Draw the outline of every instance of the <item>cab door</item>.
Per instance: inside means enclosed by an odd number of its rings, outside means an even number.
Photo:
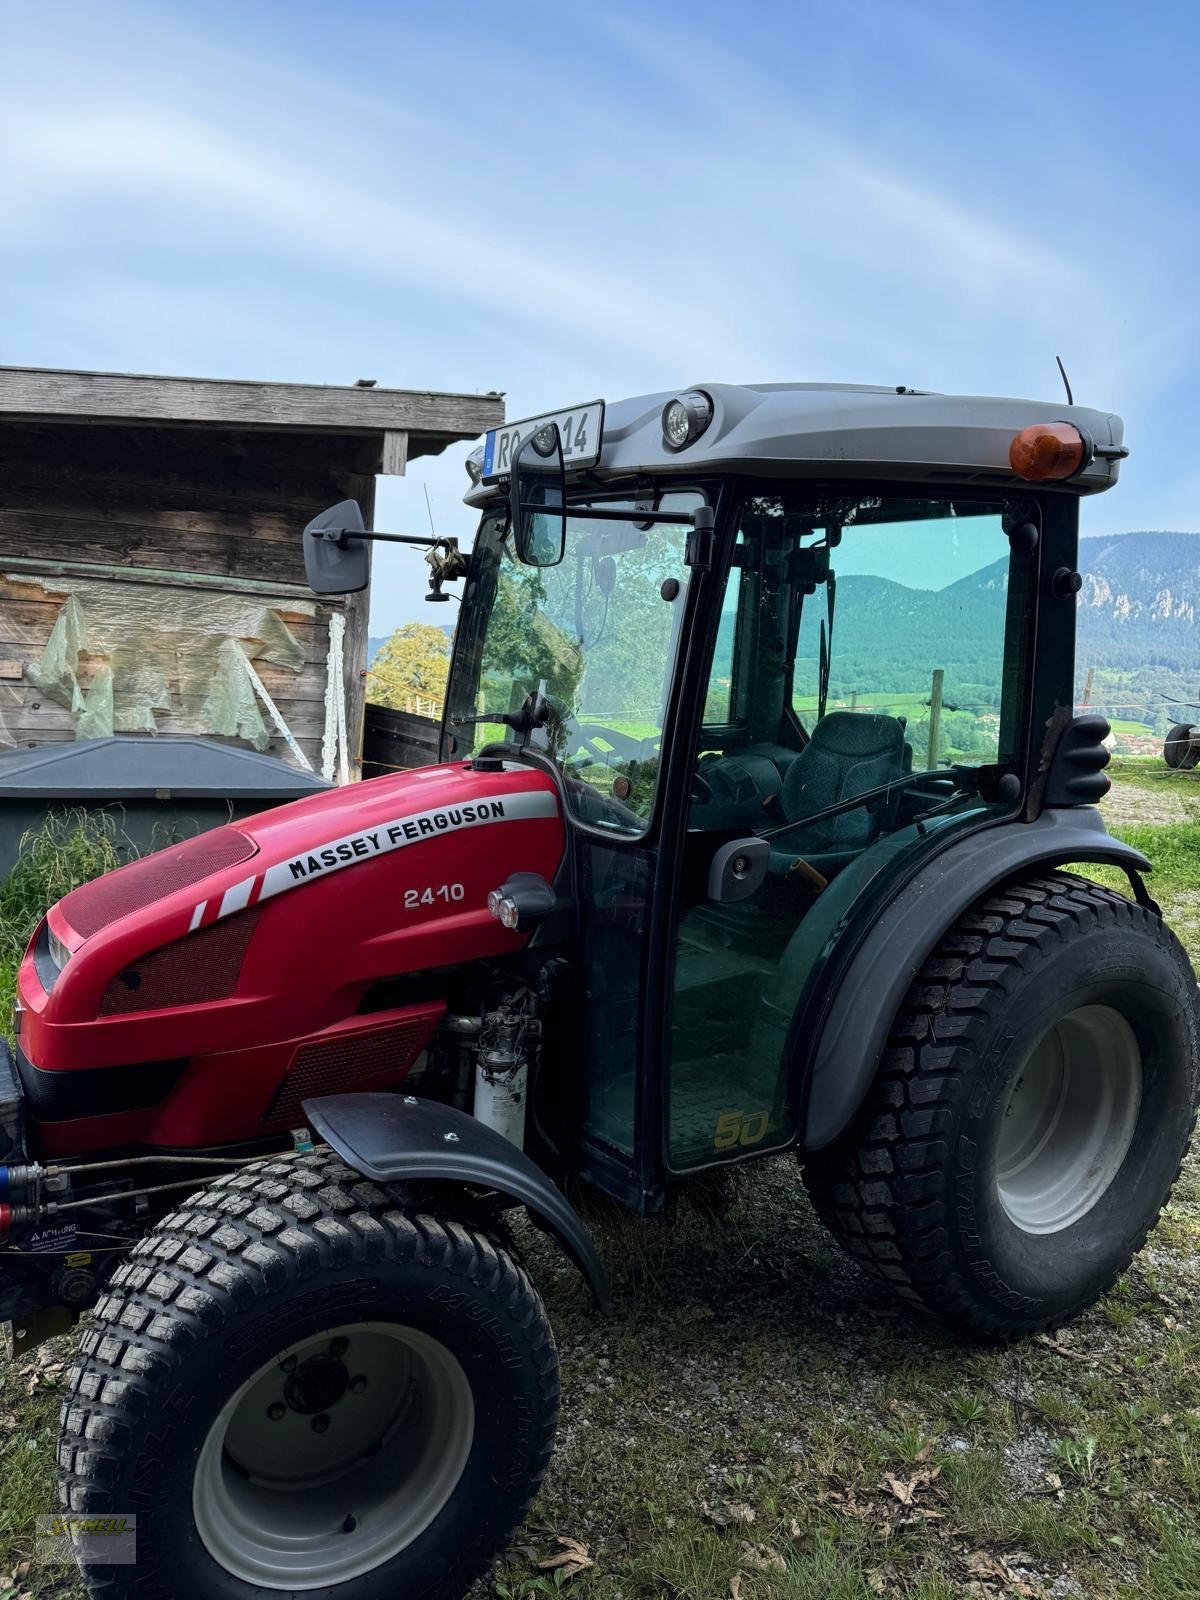
[[[672,954],[671,1015],[664,1102],[664,1153],[668,1171],[683,1172],[784,1147],[797,1138],[799,1110],[790,1093],[794,1066],[805,1050],[795,1031],[801,1002],[827,955],[865,906],[949,830],[973,828],[1013,810],[996,798],[1001,775],[1021,768],[1034,559],[1011,552],[1006,530],[1038,513],[1028,502],[841,491],[790,486],[755,488],[741,504],[708,678],[689,814]],[[759,863],[742,884],[715,881],[711,868],[723,846],[749,840],[744,858]]]

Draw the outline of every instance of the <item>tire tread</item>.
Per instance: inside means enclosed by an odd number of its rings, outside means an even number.
[[[403,1210],[378,1187],[363,1181],[332,1152],[320,1149],[304,1156],[270,1160],[227,1176],[192,1194],[137,1243],[96,1306],[68,1375],[58,1447],[60,1505],[72,1513],[122,1514],[115,1485],[134,1431],[152,1411],[162,1384],[185,1372],[189,1356],[249,1306],[325,1269],[389,1261],[436,1269],[488,1290],[498,1311],[507,1313],[510,1333],[524,1343],[539,1380],[541,1425],[527,1497],[503,1535],[506,1541],[528,1512],[552,1455],[560,1384],[554,1339],[537,1291],[503,1243],[458,1220]],[[134,1580],[104,1566],[83,1573],[91,1593],[112,1600],[127,1593],[170,1600],[170,1590],[143,1572]],[[495,1551],[490,1550],[470,1568],[456,1574],[464,1589],[489,1566]]]
[[[987,1019],[1053,946],[1090,928],[1123,925],[1137,928],[1164,944],[1186,968],[1188,957],[1160,916],[1113,891],[1065,872],[1052,872],[995,890],[963,915],[924,962],[894,1022],[875,1081],[857,1117],[839,1141],[805,1158],[804,1179],[818,1216],[843,1247],[868,1270],[887,1281],[902,1298],[988,1337],[1004,1338],[1057,1327],[1068,1314],[1037,1317],[1033,1305],[1004,1308],[970,1279],[950,1253],[951,1210],[941,1179],[947,1160],[947,1140],[979,1059],[979,1047]],[[1134,1249],[1140,1249],[1177,1181],[1187,1142],[1158,1210],[1147,1220]]]

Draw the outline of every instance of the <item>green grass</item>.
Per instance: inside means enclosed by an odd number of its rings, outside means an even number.
[[[16,864],[8,877],[0,881],[0,1031],[8,1031],[16,988],[17,970],[25,949],[47,908],[75,887],[123,863],[133,852],[113,813],[75,810],[51,813],[41,828],[22,837]]]
[[[1115,785],[1130,786],[1158,792],[1170,792],[1200,804],[1200,769],[1181,771],[1169,768],[1161,758],[1151,757],[1122,756],[1112,758],[1106,770]]]
[[[1149,826],[1122,826],[1112,830],[1123,840],[1145,854],[1153,864],[1152,881],[1155,891],[1168,889],[1178,891],[1200,888],[1200,821]]]

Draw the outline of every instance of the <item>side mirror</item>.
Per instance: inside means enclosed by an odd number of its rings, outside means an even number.
[[[525,564],[537,567],[555,566],[563,560],[566,532],[566,488],[561,436],[556,423],[547,423],[522,441],[513,458],[510,482],[510,497],[515,549],[518,559]]]
[[[359,505],[354,499],[348,499],[331,507],[310,522],[304,530],[303,545],[306,574],[309,587],[317,594],[344,594],[362,591],[368,586],[370,574],[369,543],[360,536],[366,531]]]

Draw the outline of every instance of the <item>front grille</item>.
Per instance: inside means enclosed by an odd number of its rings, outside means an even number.
[[[136,1013],[227,998],[234,993],[245,954],[262,908],[254,907],[153,951],[114,977],[107,986],[98,1012],[102,1016]]]
[[[225,826],[163,849],[72,890],[60,903],[60,910],[72,929],[87,938],[142,906],[152,903],[213,873],[238,864],[256,853],[257,847],[251,839],[233,827]]]
[[[302,1101],[310,1097],[349,1090],[366,1081],[388,1075],[400,1078],[405,1074],[429,1038],[440,1012],[441,1008],[375,1032],[317,1042],[300,1047],[263,1118],[264,1125],[280,1121],[290,1123],[299,1120]]]

